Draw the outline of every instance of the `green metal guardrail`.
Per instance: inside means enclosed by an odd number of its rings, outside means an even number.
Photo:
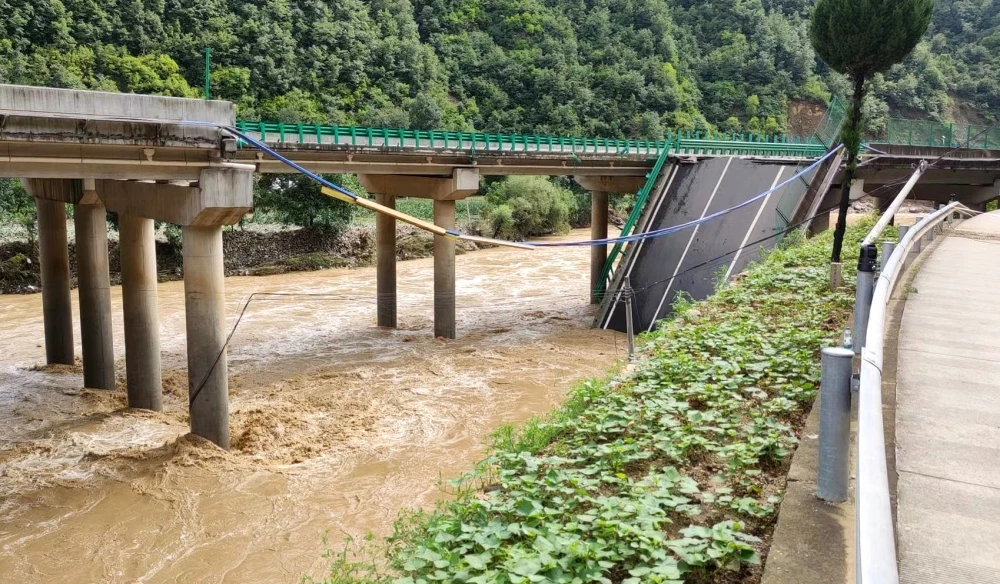
[[[814,138],[803,138],[784,136],[759,136],[751,134],[728,134],[693,132],[669,132],[665,140],[656,141],[569,137],[412,130],[307,124],[293,124],[239,121],[236,127],[242,132],[259,137],[261,141],[282,144],[320,144],[392,148],[433,148],[493,152],[538,152],[553,153],[658,156],[667,148],[672,148],[674,153],[685,154],[809,157],[822,155],[822,144]]]
[[[1000,127],[983,126],[922,120],[889,119],[884,133],[869,138],[869,142],[893,145],[920,146],[979,149],[1000,149]]]
[[[636,201],[628,218],[621,231],[621,238],[631,234],[643,212],[650,195],[658,180],[661,172],[668,158],[670,152],[670,148],[665,148],[658,158],[652,170],[646,175],[647,181],[637,194]],[[617,242],[613,247],[602,269],[601,277],[594,292],[595,296],[600,297],[606,288],[608,283],[613,276],[612,272],[616,261],[624,248],[624,242]]]

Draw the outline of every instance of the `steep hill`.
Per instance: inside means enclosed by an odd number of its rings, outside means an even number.
[[[844,80],[817,61],[807,39],[809,0],[0,0],[0,82],[197,96],[201,95],[205,47],[212,48],[212,96],[237,101],[243,117],[283,121],[332,122],[411,127],[657,138],[668,128],[713,128],[759,132],[787,131],[789,102],[822,102],[831,91],[848,92]],[[918,117],[995,119],[1000,111],[1000,0],[938,0],[931,32],[906,62],[876,79],[869,112],[876,127],[890,110]]]

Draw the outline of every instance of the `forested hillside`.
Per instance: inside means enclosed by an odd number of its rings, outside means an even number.
[[[671,128],[771,131],[785,131],[789,100],[823,100],[831,91],[848,92],[844,80],[817,61],[808,41],[808,0],[0,0],[0,82],[194,96],[201,96],[205,47],[213,49],[212,96],[237,101],[243,118],[434,128],[652,138]],[[875,126],[888,114],[979,121],[1000,114],[1000,0],[938,0],[931,32],[906,62],[878,79],[868,109]]]

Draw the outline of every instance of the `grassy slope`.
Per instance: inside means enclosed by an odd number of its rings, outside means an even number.
[[[775,251],[737,281],[702,303],[679,303],[676,318],[645,338],[645,348],[630,371],[611,380],[582,382],[559,409],[519,430],[501,429],[489,457],[467,476],[455,482],[456,496],[431,512],[402,517],[387,544],[392,576],[369,564],[347,561],[340,555],[326,582],[467,582],[472,583],[583,582],[749,582],[758,581],[793,449],[819,384],[819,349],[838,340],[853,304],[850,291],[831,292],[828,288],[828,259],[831,237],[827,235]],[[855,250],[871,220],[849,229],[845,250]]]

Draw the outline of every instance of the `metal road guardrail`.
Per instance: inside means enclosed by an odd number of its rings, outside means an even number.
[[[985,126],[965,124],[959,124],[929,120],[888,119],[884,133],[868,138],[871,143],[887,143],[891,145],[921,146],[978,149],[1000,149],[1000,126]]]
[[[654,141],[552,136],[499,134],[414,130],[309,124],[293,124],[238,121],[235,127],[243,133],[272,144],[301,145],[325,145],[382,148],[459,150],[472,152],[553,153],[625,156],[658,156],[665,151],[677,154],[730,155],[804,158],[821,156],[826,150],[817,139],[785,136],[761,136],[750,134],[724,134],[704,132],[669,132],[664,140]]]
[[[883,258],[883,266],[875,287],[870,307],[866,338],[854,340],[865,344],[862,350],[858,402],[858,433],[856,487],[856,581],[860,584],[898,584],[899,580],[886,457],[882,401],[882,374],[884,329],[888,302],[899,279],[912,248],[926,236],[932,236],[939,225],[956,211],[971,215],[970,210],[958,203],[951,203],[925,218],[907,231],[889,258]]]

